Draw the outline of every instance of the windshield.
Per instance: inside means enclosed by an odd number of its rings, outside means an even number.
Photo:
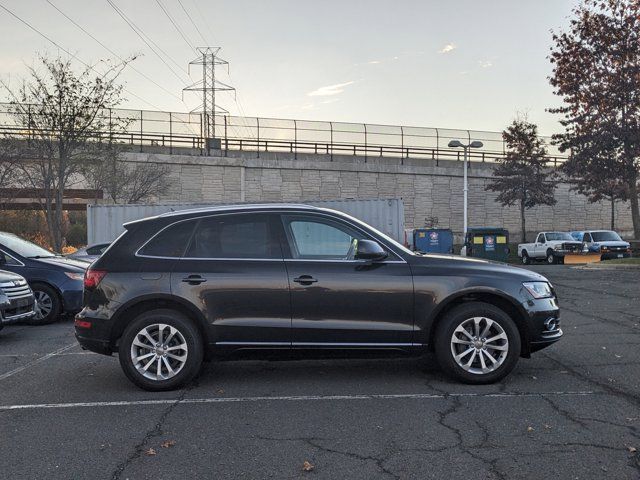
[[[614,231],[596,231],[591,233],[594,242],[613,241],[622,241],[621,237]]]
[[[569,233],[561,232],[547,232],[546,235],[547,241],[574,241],[574,239]]]
[[[31,242],[24,240],[17,236],[9,233],[0,233],[0,242],[2,245],[23,257],[53,257],[55,254]]]

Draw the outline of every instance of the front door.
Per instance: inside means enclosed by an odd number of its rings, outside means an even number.
[[[222,214],[204,218],[198,221],[189,246],[183,258],[176,262],[171,275],[172,290],[174,294],[188,299],[202,310],[206,317],[211,333],[211,341],[221,346],[290,347],[291,314],[288,281],[279,238],[278,217],[267,213],[230,214]]]
[[[282,215],[285,236],[284,247],[291,294],[292,322],[292,345],[299,348],[314,347],[345,347],[352,346],[373,347],[392,346],[403,347],[410,346],[413,339],[413,283],[410,268],[402,258],[390,251],[387,260],[373,263],[354,259],[353,239],[375,239],[358,227],[338,218],[323,214],[306,213],[300,214]]]

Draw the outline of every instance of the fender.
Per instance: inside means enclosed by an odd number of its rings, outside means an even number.
[[[131,299],[118,307],[115,311],[113,315],[112,343],[113,343],[122,335],[127,323],[130,319],[126,314],[130,312],[138,313],[137,310],[150,303],[154,303],[152,308],[165,308],[174,305],[179,305],[181,310],[194,320],[203,337],[205,344],[209,343],[209,334],[206,320],[204,314],[189,302],[180,297],[169,294],[152,294],[140,296]]]
[[[438,303],[436,307],[430,312],[424,321],[422,326],[417,322],[417,333],[420,337],[421,342],[427,345],[431,344],[431,341],[439,320],[446,311],[456,305],[462,302],[465,297],[476,300],[484,301],[488,303],[492,303],[490,297],[496,298],[500,300],[498,307],[502,307],[502,303],[507,304],[512,310],[512,312],[506,312],[518,314],[513,319],[523,338],[527,338],[529,334],[529,328],[525,320],[527,317],[527,313],[518,300],[508,293],[502,290],[495,288],[479,286],[466,288],[455,292],[446,297]],[[416,309],[419,310],[418,305]]]

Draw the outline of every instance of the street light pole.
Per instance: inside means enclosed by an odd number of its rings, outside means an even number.
[[[463,148],[464,155],[463,156],[464,162],[463,169],[464,167],[463,182],[463,242],[466,242],[466,239],[468,227],[468,154],[469,148],[479,148],[483,147],[483,143],[479,141],[473,141],[468,144],[464,144],[458,140],[451,140],[448,145],[449,148]]]
[[[466,241],[467,232],[468,226],[468,150],[469,146],[463,146],[464,154],[464,160],[463,191],[463,236],[465,243]]]

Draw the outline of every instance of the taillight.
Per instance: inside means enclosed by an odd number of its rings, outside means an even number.
[[[90,268],[85,272],[84,281],[84,289],[92,289],[97,287],[107,273],[107,271],[103,270],[96,270]]]

